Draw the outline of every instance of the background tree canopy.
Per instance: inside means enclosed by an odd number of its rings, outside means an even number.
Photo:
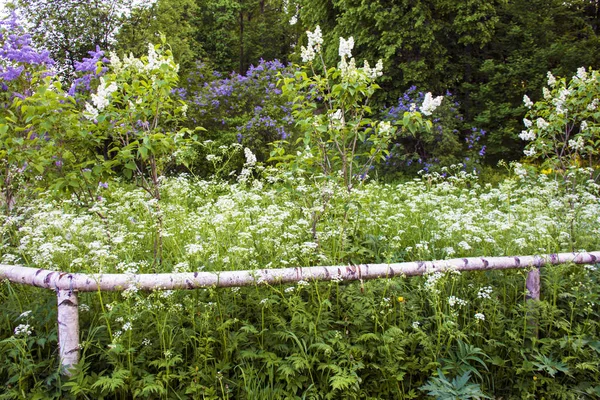
[[[523,146],[517,135],[522,128],[521,119],[525,111],[522,105],[523,94],[540,97],[546,71],[551,71],[557,75],[570,77],[579,66],[597,67],[599,63],[598,41],[599,5],[596,0],[529,0],[467,0],[460,2],[448,0],[417,1],[411,0],[219,0],[159,0],[143,6],[129,0],[82,1],[64,0],[18,0],[14,5],[31,26],[35,41],[49,49],[67,80],[74,68],[74,63],[99,46],[103,49],[138,55],[145,51],[147,42],[155,40],[159,33],[165,34],[184,77],[194,73],[198,61],[221,73],[237,72],[242,75],[261,60],[300,61],[297,49],[306,42],[305,31],[320,25],[324,35],[327,64],[336,65],[338,37],[354,37],[356,44],[353,54],[357,61],[383,59],[385,72],[376,101],[380,109],[392,106],[409,87],[441,94],[449,90],[461,105],[460,111],[466,120],[487,131],[487,161],[494,162],[501,158],[517,158]]]

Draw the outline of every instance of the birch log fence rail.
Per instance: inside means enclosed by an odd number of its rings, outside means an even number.
[[[540,292],[540,268],[545,265],[551,265],[571,263],[580,264],[594,264],[600,261],[600,251],[594,252],[564,253],[529,256],[487,257],[479,257],[429,261],[406,262],[389,264],[368,264],[337,266],[323,266],[212,272],[141,274],[88,274],[63,272],[13,265],[0,264],[0,280],[54,290],[57,292],[58,306],[57,314],[59,354],[62,372],[69,376],[71,368],[79,362],[79,325],[77,292],[108,291],[123,291],[133,286],[140,290],[196,289],[214,287],[237,287],[261,284],[293,283],[303,280],[307,281],[334,280],[346,281],[421,275],[445,270],[471,271],[531,268],[526,279],[527,300],[539,300]]]

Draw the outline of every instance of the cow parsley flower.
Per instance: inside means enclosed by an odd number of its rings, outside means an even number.
[[[32,332],[32,327],[28,324],[19,324],[14,330],[14,335],[17,336],[23,335],[26,336],[30,336]]]
[[[474,316],[476,320],[481,321],[485,321],[485,315],[482,313],[476,313]]]

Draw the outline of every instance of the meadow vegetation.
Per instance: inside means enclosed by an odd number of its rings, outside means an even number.
[[[197,84],[180,89],[177,64],[165,40],[148,46],[145,56],[106,54],[98,48],[76,66],[77,74],[70,87],[52,73],[52,59],[31,47],[31,37],[12,18],[1,23],[0,119],[1,263],[72,272],[124,274],[207,271],[394,262],[482,256],[506,256],[590,251],[600,249],[600,187],[597,183],[599,74],[583,68],[571,79],[556,80],[550,73],[543,99],[536,103],[524,97],[526,156],[519,162],[502,163],[494,170],[483,166],[485,131],[466,124],[452,95],[439,96],[410,89],[394,107],[378,110],[371,107],[384,67],[380,61],[358,67],[352,55],[354,38],[340,38],[339,62],[331,67],[323,55],[324,41],[319,27],[307,32],[307,44],[301,47],[302,65],[286,67],[277,62],[262,62],[243,75],[222,76],[198,67]],[[454,271],[363,282],[305,282],[239,288],[144,292],[133,286],[119,293],[96,292],[79,294],[81,360],[69,377],[61,373],[57,350],[56,297],[54,292],[3,281],[0,288],[0,379],[4,383],[0,398],[173,399],[258,399],[521,398],[597,398],[600,394],[600,274],[597,265],[543,267],[541,300],[526,303],[525,270],[459,273]],[[407,175],[416,164],[419,174]]]

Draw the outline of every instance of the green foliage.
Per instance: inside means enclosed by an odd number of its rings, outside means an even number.
[[[6,396],[60,398],[196,397],[203,398],[418,398],[428,394],[454,393],[464,397],[593,397],[598,385],[600,275],[597,266],[564,265],[542,268],[542,296],[538,303],[525,305],[525,271],[490,271],[437,274],[351,283],[331,282],[263,285],[234,289],[140,292],[133,287],[121,293],[80,293],[81,360],[72,379],[59,377],[56,347],[56,297],[52,291],[1,282],[0,380],[11,383]],[[162,182],[160,204],[163,217],[164,260],[153,267],[154,201],[142,189],[116,181],[103,191],[104,200],[95,206],[107,219],[106,224],[80,208],[75,198],[57,200],[45,194],[0,223],[3,235],[13,235],[13,240],[0,248],[0,262],[71,271],[115,273],[182,272],[335,264],[341,257],[357,264],[454,257],[557,252],[572,248],[595,248],[599,245],[597,185],[581,185],[572,217],[563,183],[520,169],[496,186],[482,186],[472,177],[453,168],[445,179],[435,173],[400,185],[368,183],[356,188],[349,204],[344,186],[333,187],[330,202],[317,227],[320,241],[312,240],[310,199],[322,197],[322,188],[311,185],[304,177],[293,178],[301,191],[289,190],[290,182],[269,183],[254,179],[235,184],[171,177]]]
[[[473,383],[469,383],[470,376],[470,372],[466,372],[460,376],[458,376],[449,381],[440,369],[438,372],[439,377],[432,377],[428,383],[420,388],[423,391],[427,391],[428,395],[436,397],[436,399],[489,399],[490,397],[483,394],[479,385]]]
[[[175,60],[180,66],[180,74],[184,76],[194,66],[194,62],[204,55],[202,46],[194,40],[197,29],[194,25],[195,19],[199,11],[198,5],[192,0],[180,1],[158,0],[149,5],[139,5],[131,10],[128,17],[121,26],[116,36],[116,50],[120,53],[127,54],[132,53],[139,58],[147,52],[147,43],[155,42],[158,35],[164,35],[167,39]]]
[[[38,46],[49,50],[52,58],[57,64],[60,73],[65,80],[70,80],[75,70],[76,63],[88,55],[89,51],[95,50],[97,46],[103,49],[108,49],[112,47],[113,36],[120,26],[124,12],[134,3],[130,0],[118,0],[86,2],[71,0],[16,0],[14,2],[18,11],[27,21],[34,39]]]
[[[534,103],[525,96],[526,105],[530,110],[524,120],[526,130],[522,131],[520,135],[521,139],[529,141],[525,154],[534,159],[541,159],[544,167],[564,173],[569,169],[586,165],[591,168],[595,168],[598,162],[600,139],[600,112],[598,108],[600,100],[600,74],[593,70],[587,71],[582,66],[568,84],[564,78],[556,79],[549,71],[548,76],[549,88],[544,88],[544,99]]]
[[[328,68],[321,56],[321,46],[322,40],[319,26],[314,33],[308,32],[309,40],[307,48],[303,48],[303,58],[310,63],[291,78],[284,78],[282,84],[283,92],[294,98],[294,116],[302,133],[292,144],[291,151],[285,151],[289,141],[277,142],[271,154],[273,160],[289,163],[291,170],[307,173],[311,176],[320,176],[330,180],[339,178],[348,191],[366,178],[373,164],[382,160],[388,155],[388,148],[398,129],[388,122],[372,120],[370,102],[375,92],[379,87],[375,82],[376,78],[382,74],[383,65],[380,60],[373,69],[365,62],[364,67],[357,68],[350,52],[353,46],[353,38],[346,40],[340,37],[340,50],[341,60],[337,68]],[[396,121],[402,131],[414,132],[431,128],[431,122],[423,120],[420,112],[406,112],[401,120]],[[318,54],[318,62],[312,62]]]

